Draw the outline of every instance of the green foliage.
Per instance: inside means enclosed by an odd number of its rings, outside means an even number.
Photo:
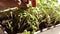
[[[60,12],[59,11],[60,10],[59,6],[55,6],[57,4],[57,0],[37,0],[37,7],[36,8],[32,8],[30,7],[28,10],[25,14],[26,17],[29,17],[27,18],[27,22],[31,27],[33,29],[33,31],[37,31],[39,29],[39,24],[41,24],[43,20],[44,22],[47,22],[49,24],[53,22],[54,24],[57,23],[59,21],[60,22],[60,19],[59,18],[60,18]],[[42,21],[40,22],[39,19]],[[45,17],[45,19],[43,19]],[[54,20],[54,19],[56,19]],[[53,22],[54,21],[54,22]]]

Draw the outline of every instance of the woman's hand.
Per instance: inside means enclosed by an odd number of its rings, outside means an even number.
[[[32,7],[36,7],[36,0],[30,0],[32,5]]]

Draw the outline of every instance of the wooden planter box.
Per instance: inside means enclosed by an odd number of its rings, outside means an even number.
[[[6,19],[10,17],[8,16],[11,16],[12,13],[12,15],[18,12],[16,11],[17,9],[17,7],[13,7],[15,8],[4,9],[6,10],[0,10],[0,20],[4,19],[5,17]],[[11,10],[12,10],[12,11],[11,12]]]
[[[54,25],[52,28],[52,25],[48,31],[47,28],[43,29],[43,32],[38,31],[33,34],[60,34],[60,24],[57,24],[55,28]]]

